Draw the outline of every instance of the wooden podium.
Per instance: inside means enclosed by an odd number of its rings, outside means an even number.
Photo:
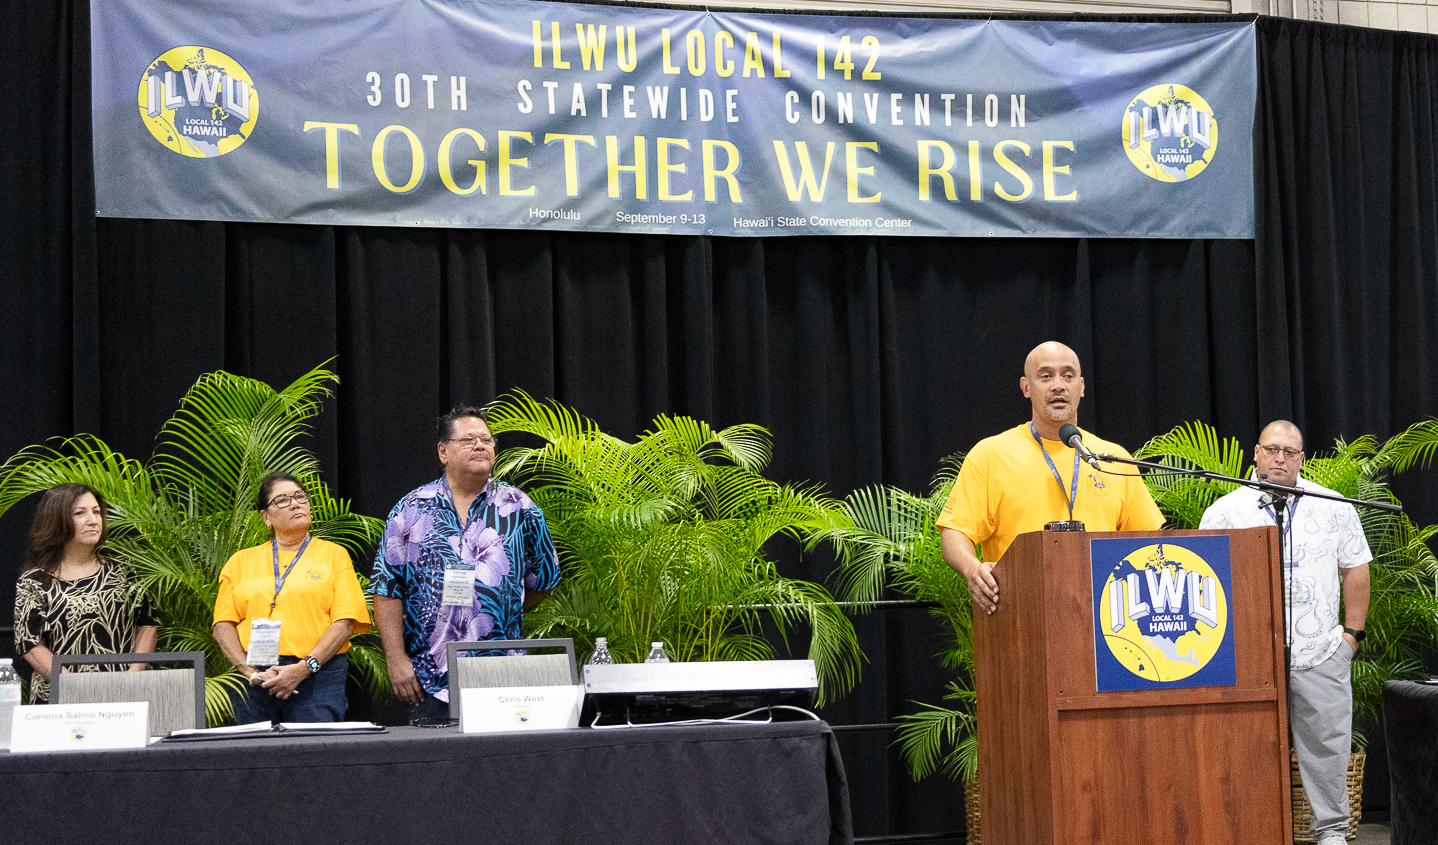
[[[993,615],[974,611],[982,833],[985,845],[1278,845],[1292,842],[1280,568],[1275,527],[1226,532],[1078,533],[1036,532],[1019,536],[994,569],[1001,600]],[[1234,633],[1236,685],[1097,692],[1090,540],[1152,537],[1155,541],[1226,533],[1230,536],[1231,585],[1227,617]]]

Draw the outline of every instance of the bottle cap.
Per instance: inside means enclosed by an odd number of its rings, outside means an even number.
[[[608,640],[604,637],[596,637],[596,646],[602,645],[606,645]]]
[[[662,648],[663,646],[662,641],[651,642],[651,648]]]

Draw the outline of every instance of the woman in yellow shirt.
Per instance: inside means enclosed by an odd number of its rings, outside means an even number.
[[[308,496],[298,479],[286,473],[272,473],[263,480],[255,505],[274,534],[269,542],[237,552],[223,566],[212,631],[225,656],[250,680],[245,695],[235,702],[235,724],[263,721],[310,722],[343,720],[346,709],[345,683],[350,635],[371,629],[370,617],[349,555],[342,547],[310,535],[311,514]]]

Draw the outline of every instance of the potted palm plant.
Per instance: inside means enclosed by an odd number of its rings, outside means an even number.
[[[879,485],[855,491],[843,501],[850,523],[828,531],[824,537],[834,543],[840,555],[840,596],[863,607],[871,607],[890,588],[929,605],[929,611],[941,624],[948,637],[939,655],[942,664],[956,673],[944,694],[944,704],[918,704],[918,711],[898,716],[897,747],[916,781],[940,770],[965,786],[967,842],[977,845],[981,842],[977,738],[977,703],[973,687],[974,653],[972,611],[966,583],[943,559],[937,520],[962,463],[962,453],[945,458],[927,496],[915,495],[894,487]]]
[[[539,401],[518,390],[494,402],[486,412],[493,433],[520,432],[537,437],[542,445],[509,447],[497,458],[496,476],[517,479],[543,510],[564,568],[565,580],[539,608],[526,616],[526,635],[572,637],[582,649],[592,649],[595,637],[606,636],[612,655],[621,662],[643,660],[651,642],[664,641],[670,657],[680,661],[765,659],[774,653],[764,631],[771,630],[786,642],[796,626],[808,633],[808,652],[819,672],[821,702],[832,700],[856,683],[861,655],[852,625],[822,586],[781,576],[770,556],[771,545],[784,537],[797,544],[844,519],[840,506],[816,489],[777,484],[760,474],[772,452],[767,431],[755,425],[738,425],[719,430],[686,416],[658,416],[649,430],[630,442],[605,433],[591,420],[554,401]]]
[[[63,482],[83,482],[100,490],[109,503],[110,551],[151,596],[163,620],[158,642],[161,651],[199,651],[206,654],[206,711],[209,724],[221,724],[231,716],[230,690],[244,687],[244,679],[232,670],[210,632],[220,570],[233,552],[263,541],[268,533],[253,504],[261,478],[270,471],[285,471],[304,479],[311,494],[314,533],[359,553],[380,536],[382,522],[350,512],[348,502],[335,498],[318,476],[318,460],[296,442],[317,414],[336,376],[321,365],[279,391],[262,382],[221,371],[202,375],[182,399],[178,410],[161,428],[153,456],[146,464],[119,454],[97,437],[83,434],[23,449],[0,466],[0,515],[27,496]],[[349,666],[376,690],[387,686],[384,659],[374,634],[354,637]]]

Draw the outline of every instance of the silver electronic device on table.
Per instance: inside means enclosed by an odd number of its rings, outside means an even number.
[[[580,726],[607,726],[629,724],[654,724],[691,720],[718,720],[750,714],[744,718],[763,719],[770,717],[767,708],[777,705],[811,709],[817,695],[818,679],[813,660],[794,660],[690,662],[584,665],[582,680],[585,694]]]

